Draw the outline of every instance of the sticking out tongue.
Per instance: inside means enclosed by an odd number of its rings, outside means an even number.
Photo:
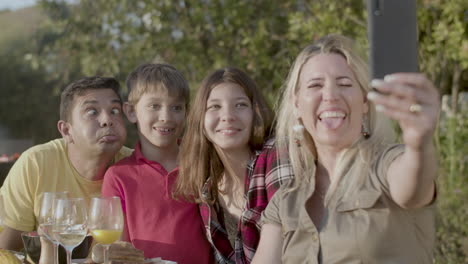
[[[322,117],[321,122],[326,128],[331,129],[333,130],[338,128],[344,121],[344,118],[342,117],[329,117],[327,118],[323,118]]]

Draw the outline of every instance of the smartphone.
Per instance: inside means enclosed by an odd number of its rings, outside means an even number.
[[[397,72],[418,72],[418,53],[416,4],[416,0],[367,0],[368,24],[368,38],[370,46],[370,59],[371,77],[382,79],[385,75]]]

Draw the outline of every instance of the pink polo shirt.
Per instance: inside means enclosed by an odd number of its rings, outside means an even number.
[[[127,236],[132,244],[138,249],[143,250],[146,258],[160,257],[167,260],[175,261],[179,264],[195,264],[212,263],[212,251],[204,233],[204,228],[197,204],[174,200],[171,196],[171,189],[178,174],[177,168],[170,172],[166,171],[163,166],[156,162],[148,160],[142,155],[140,144],[138,142],[132,155],[123,159],[109,168],[105,175],[101,194],[106,197],[113,196],[120,197],[125,218]]]

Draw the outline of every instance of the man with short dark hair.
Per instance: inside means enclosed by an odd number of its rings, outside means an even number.
[[[58,128],[63,138],[53,140],[47,143],[32,147],[23,153],[11,169],[0,191],[3,196],[5,209],[5,229],[0,234],[0,248],[16,250],[22,249],[21,232],[36,230],[38,225],[38,218],[42,193],[49,192],[68,191],[71,197],[82,197],[88,200],[92,197],[100,195],[102,182],[105,172],[110,165],[124,157],[131,154],[131,150],[122,146],[126,138],[126,131],[122,115],[122,102],[119,94],[120,86],[117,80],[107,77],[87,77],[74,82],[66,87],[61,94],[60,117]]]

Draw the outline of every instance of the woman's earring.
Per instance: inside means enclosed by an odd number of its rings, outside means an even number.
[[[362,124],[362,128],[361,133],[364,138],[367,139],[370,137],[370,133],[369,128],[368,119],[367,115],[364,115],[363,117]]]
[[[297,123],[293,126],[294,135],[294,139],[297,146],[297,147],[301,147],[301,140],[303,137],[304,130],[305,128],[301,123],[299,119],[297,119]]]

